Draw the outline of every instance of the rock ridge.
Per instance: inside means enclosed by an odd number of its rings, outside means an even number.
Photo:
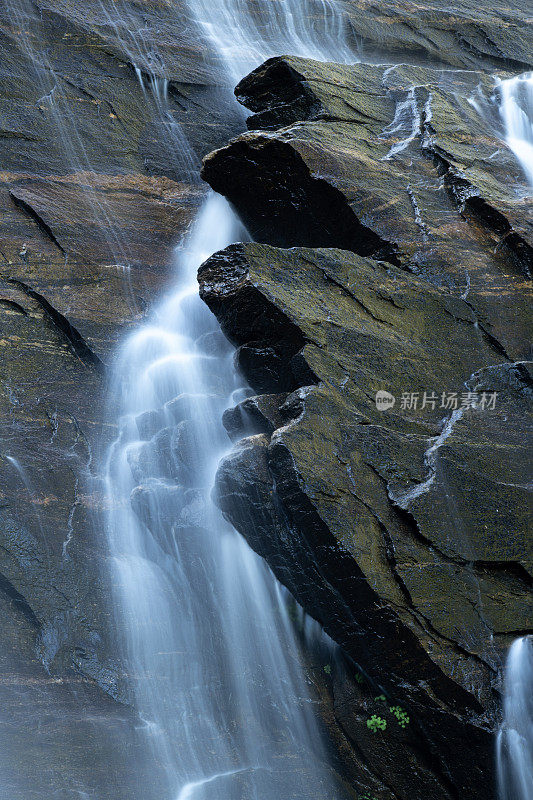
[[[216,489],[219,506],[310,614],[319,620],[373,687],[407,708],[415,721],[409,741],[384,743],[388,765],[403,760],[414,766],[409,780],[393,769],[387,785],[391,796],[486,797],[493,793],[492,736],[499,722],[502,656],[514,635],[531,630],[530,603],[533,563],[527,532],[530,491],[524,435],[532,413],[532,365],[529,349],[531,224],[523,189],[516,191],[504,177],[507,171],[522,180],[511,154],[502,149],[495,117],[492,132],[468,100],[478,82],[489,95],[490,80],[479,73],[464,75],[417,67],[338,66],[285,57],[269,60],[238,84],[236,95],[255,112],[248,124],[252,130],[204,159],[203,177],[231,200],[253,233],[267,244],[234,245],[209,259],[198,272],[201,294],[238,350],[237,362],[257,395],[224,416],[235,450],[220,464]],[[393,250],[372,250],[353,224],[350,245],[337,214],[308,191],[309,175],[334,187],[355,217]],[[364,734],[359,693],[349,690],[350,699],[337,708],[337,722],[354,747]],[[240,358],[246,349],[261,350],[261,359]],[[377,393],[384,393],[389,406],[377,407]],[[326,229],[328,247],[317,247]],[[346,687],[336,685],[337,696],[346,695]]]

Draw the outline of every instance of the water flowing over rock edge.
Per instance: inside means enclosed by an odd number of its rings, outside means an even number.
[[[47,533],[52,545],[53,557],[57,549],[60,558],[67,541],[66,556],[59,570],[50,579],[50,586],[45,586],[43,581],[32,579],[40,570],[33,572],[29,566],[39,552],[36,542],[28,546],[29,541],[19,527],[6,522],[4,540],[9,543],[11,553],[29,553],[29,561],[22,567],[14,558],[3,555],[3,568],[21,596],[27,596],[30,607],[35,609],[42,624],[43,653],[48,663],[73,665],[84,674],[94,676],[108,691],[116,693],[116,670],[113,664],[97,657],[106,654],[106,643],[95,644],[94,632],[73,609],[94,608],[95,587],[98,582],[92,577],[84,578],[78,567],[83,564],[86,571],[90,560],[99,557],[101,545],[97,539],[91,542],[88,557],[85,548],[84,512],[88,499],[78,481],[63,480],[63,491],[44,470],[40,458],[56,465],[59,451],[66,447],[66,453],[72,447],[82,466],[91,461],[91,449],[94,454],[94,441],[89,434],[94,428],[94,407],[87,410],[84,404],[87,397],[99,396],[101,384],[82,367],[77,373],[74,369],[66,384],[70,388],[65,392],[65,370],[71,370],[70,354],[64,355],[64,340],[49,335],[51,329],[35,302],[12,287],[4,290],[6,319],[13,331],[21,334],[21,341],[31,343],[32,364],[40,365],[43,342],[47,343],[49,358],[38,378],[33,378],[39,385],[41,404],[37,413],[32,404],[31,382],[24,370],[25,396],[21,405],[16,393],[9,402],[19,401],[19,406],[10,405],[9,420],[14,419],[26,436],[22,460],[35,488],[29,494],[24,490],[24,499],[33,496],[27,514],[11,500],[17,520],[22,519],[28,531],[35,531],[39,539],[38,513],[47,520],[53,519],[55,524],[47,525]],[[10,209],[7,219],[19,226],[14,244],[6,252],[10,264],[6,268],[13,276],[26,281],[53,305],[65,318],[69,319],[100,358],[107,361],[117,334],[117,325],[137,314],[138,319],[146,302],[155,293],[158,280],[152,278],[139,284],[133,267],[129,274],[138,311],[134,312],[119,304],[122,293],[122,257],[107,260],[97,255],[107,266],[95,277],[93,267],[77,261],[71,245],[76,236],[70,238],[68,265],[58,247],[56,257],[46,250],[46,245]],[[55,200],[59,195],[56,186],[51,199],[47,194],[48,188],[42,177],[30,187],[25,184],[23,197],[34,203],[39,213],[45,209],[55,235],[63,248],[72,216],[66,213],[64,204]],[[460,43],[444,49],[452,63],[459,65],[478,63],[485,57],[482,52],[488,45],[496,64],[506,64],[501,55],[506,49],[500,41],[500,52],[487,40],[479,46],[483,37],[478,37],[477,49],[471,46],[476,37],[471,35],[475,25],[465,37],[469,25],[466,19],[462,37],[453,36]],[[145,276],[159,270],[159,275],[168,263],[168,253],[162,253],[161,242],[166,242],[168,231],[183,227],[187,214],[175,214],[168,225],[158,218],[157,225],[163,228],[163,236],[146,237],[152,244],[148,269],[143,265]],[[157,180],[146,182],[139,176],[137,182],[157,199],[156,207],[172,210],[172,193],[168,193],[168,182]],[[184,103],[188,102],[187,88],[179,82],[179,72],[172,65],[172,59],[167,59],[164,69],[178,79],[171,92]],[[55,16],[61,30],[69,34],[76,29],[76,4],[70,4],[66,28],[60,14]],[[109,286],[105,314],[97,310],[104,288]],[[121,182],[108,181],[101,186],[111,196]],[[84,82],[83,87],[97,97],[102,88]],[[521,46],[521,38],[516,36],[516,28],[512,25],[513,49]],[[134,193],[128,208],[135,209],[141,195]],[[412,47],[410,35],[403,32],[398,39]],[[46,504],[55,491],[60,499],[56,506]],[[27,177],[10,174],[5,180],[28,181]],[[371,30],[372,24],[361,15],[359,23]],[[14,138],[19,154],[25,137]],[[121,107],[116,125],[120,125],[125,117]],[[145,70],[144,75],[147,84],[149,67],[141,58]],[[82,22],[89,31],[93,21],[89,18]],[[98,124],[104,129],[105,115],[98,117]],[[70,474],[67,462],[61,473],[64,477]],[[7,466],[6,476],[15,475],[14,468]],[[464,23],[460,20],[451,23],[450,30]],[[468,282],[463,274],[463,291],[468,291]],[[30,135],[39,137],[41,130],[33,128]],[[110,264],[116,264],[118,274],[116,280]],[[148,147],[148,161],[157,161]],[[167,165],[158,164],[160,174],[165,172]],[[91,590],[86,593],[82,586],[86,580]],[[120,56],[120,46],[115,43],[112,48]],[[19,451],[14,451],[9,439],[9,452],[20,455]],[[222,132],[218,135],[221,142],[229,135]],[[77,97],[73,108],[83,107]],[[76,568],[75,581],[68,573]],[[43,319],[31,329],[30,322]],[[18,127],[24,129],[24,124],[19,116]],[[429,27],[435,29],[435,22],[430,20]],[[106,101],[99,94],[104,110]],[[84,275],[83,281],[77,280],[76,275]],[[509,67],[513,58],[508,51]],[[79,76],[73,81],[80,87]],[[117,87],[116,73],[111,73]],[[417,204],[416,189],[412,197]],[[158,207],[160,195],[165,199]],[[45,252],[39,262],[37,254]],[[84,15],[88,10],[86,4],[82,10]],[[131,96],[136,94],[131,83]],[[55,202],[54,214],[49,214]],[[64,54],[70,52],[65,44]],[[158,228],[151,222],[153,232]],[[184,62],[180,57],[180,70]],[[83,44],[76,52],[82,52]],[[21,494],[19,482],[17,492]],[[42,109],[35,113],[42,115]]]

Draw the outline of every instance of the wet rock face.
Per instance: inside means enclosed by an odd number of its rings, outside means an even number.
[[[352,783],[360,794],[371,786],[380,800],[409,795],[410,777],[427,796],[453,795],[448,765],[469,797],[489,785],[487,738],[494,723],[497,654],[513,630],[527,627],[523,600],[529,563],[521,540],[526,388],[525,341],[525,277],[530,267],[531,225],[511,187],[520,185],[520,171],[491,126],[482,125],[467,99],[480,82],[486,97],[494,90],[486,70],[524,70],[533,48],[526,7],[464,3],[450,15],[448,4],[341,0],[355,43],[369,59],[427,65],[397,68],[317,66],[294,59],[274,59],[239,83],[238,96],[253,113],[248,134],[206,162],[206,178],[232,199],[258,239],[274,245],[343,248],[344,252],[301,251],[288,258],[277,250],[233,249],[213,260],[203,275],[203,292],[238,348],[238,363],[258,393],[224,419],[232,438],[264,434],[242,444],[225,464],[219,482],[220,503],[239,525],[251,508],[256,521],[248,536],[285,582],[379,684],[414,709],[409,729],[399,729],[371,684],[327,675],[337,702],[335,736],[344,742],[345,768],[355,753],[343,737],[359,745]],[[48,720],[58,708],[66,721],[59,735],[51,723],[47,742],[71,744],[81,706],[100,722],[77,735],[71,764],[79,791],[93,766],[105,791],[107,763],[116,764],[115,797],[129,797],[138,784],[124,742],[136,741],[132,718],[108,699],[125,700],[124,683],[106,632],[112,627],[106,574],[105,493],[99,468],[113,431],[105,407],[109,370],[118,342],[143,316],[167,279],[172,253],[206,193],[198,175],[200,158],[244,129],[243,113],[231,106],[220,60],[190,18],[186,3],[161,0],[107,4],[88,0],[11,0],[0,8],[0,421],[0,598],[5,623],[2,634],[4,709],[13,709],[13,732],[34,726],[10,695],[36,685]],[[462,383],[497,392],[500,414],[466,411],[443,433],[440,410],[409,414],[375,411],[374,390],[467,389]],[[9,789],[17,800],[48,792],[52,779],[39,737],[14,744],[29,782],[17,793],[15,775]],[[365,725],[369,716],[387,714],[394,747]],[[170,473],[156,446],[166,449],[168,432],[138,455]],[[160,423],[148,417],[138,421],[143,438],[150,439]],[[174,478],[187,486],[187,464],[172,462]],[[151,497],[141,493],[131,499],[141,518]],[[457,754],[478,764],[468,782]],[[465,717],[472,719],[468,749],[452,745],[465,739]],[[188,449],[186,424],[176,445]],[[411,282],[397,266],[427,281]],[[382,773],[371,775],[367,765],[378,762]],[[474,71],[439,73],[441,66]],[[145,765],[134,746],[139,775]],[[120,16],[104,13],[119,4]]]
[[[423,730],[423,748],[435,761],[433,777],[450,772],[457,789],[474,797],[490,791],[493,729],[498,716],[497,676],[502,650],[516,631],[530,627],[531,556],[527,537],[527,453],[523,439],[524,415],[531,403],[531,385],[526,366],[503,363],[471,323],[457,322],[462,302],[401,271],[339,251],[277,250],[259,244],[238,247],[239,263],[245,255],[250,270],[231,298],[212,291],[221,261],[230,262],[238,248],[209,260],[200,273],[203,295],[233,339],[245,342],[250,332],[241,329],[231,307],[238,304],[239,292],[253,291],[253,318],[259,319],[273,301],[287,314],[286,334],[298,320],[306,343],[301,356],[321,383],[279,397],[279,409],[263,412],[274,434],[243,440],[220,466],[217,489],[220,506],[295,595],[387,695],[409,709],[415,733]],[[398,402],[407,384],[421,396],[428,386],[455,393],[499,393],[497,409],[401,411]],[[373,394],[384,386],[398,398],[396,410],[378,411]],[[468,742],[469,757],[462,762],[458,757]],[[514,531],[512,536],[501,536],[501,529]],[[454,302],[455,316],[446,310]],[[254,370],[246,375],[254,385]]]
[[[501,142],[497,116],[487,100],[484,120],[469,99],[479,82],[488,98],[493,84],[485,76],[410,67],[337,66],[286,58],[272,59],[241,82],[236,95],[253,109],[249,132],[205,159],[203,176],[228,197],[267,244],[236,245],[211,257],[199,271],[200,291],[230,339],[242,349],[260,342],[268,365],[284,386],[276,407],[272,393],[263,402],[265,364],[240,363],[257,396],[226,416],[236,447],[220,466],[216,492],[221,508],[307,610],[317,618],[390,703],[409,710],[409,737],[401,742],[388,738],[373,775],[397,796],[490,798],[493,792],[493,733],[499,721],[502,654],[514,636],[531,628],[532,553],[528,532],[529,485],[526,431],[531,420],[533,394],[529,356],[531,219],[521,170]],[[361,697],[337,688],[337,722],[351,742],[361,742]],[[333,212],[318,184],[333,187],[346,215]],[[360,225],[390,247],[370,252]],[[344,249],[322,248],[324,231]],[[415,765],[409,774],[391,766],[400,762]],[[262,436],[251,436],[250,412]],[[316,214],[322,225],[307,222]]]
[[[529,13],[527,4],[522,2],[509,3],[505,0],[498,0],[489,6],[468,2],[451,6],[444,0],[430,0],[414,4],[406,0],[392,0],[386,4],[377,0],[342,0],[364,60],[379,59],[382,63],[427,61],[457,67],[476,68],[480,66],[491,69],[505,68],[517,71],[530,68],[532,47],[532,35],[527,23]]]
[[[251,104],[256,113],[247,122],[252,130],[204,159],[203,176],[218,191],[226,194],[239,209],[256,238],[280,246],[336,246],[399,264],[447,285],[453,283],[465,290],[466,273],[474,282],[477,274],[485,292],[499,275],[511,271],[518,279],[531,276],[533,224],[523,208],[532,205],[525,197],[524,179],[512,153],[501,145],[502,127],[494,100],[494,81],[481,73],[446,71],[404,66],[391,67],[320,65],[289,58],[268,61],[240,83],[236,90],[238,99]],[[264,125],[285,126],[274,132],[256,129]],[[305,99],[299,104],[285,99],[299,94]],[[303,109],[308,112],[303,123],[294,119]],[[461,252],[470,253],[467,274]],[[492,249],[502,250],[502,258],[493,258]]]
[[[175,248],[207,192],[200,182],[198,157],[243,128],[242,115],[228,102],[232,91],[219,85],[216,61],[207,62],[186,40],[175,19],[183,19],[183,9],[170,9],[168,3],[123,4],[113,12],[101,3],[56,2],[35,4],[14,0],[0,9],[0,96],[1,166],[0,177],[0,410],[1,574],[24,599],[47,635],[42,657],[49,666],[78,668],[115,694],[121,694],[104,675],[108,646],[77,646],[98,628],[105,632],[105,566],[105,512],[99,468],[114,432],[107,422],[108,367],[126,330],[139,322],[166,279]]]
[[[4,791],[17,800],[48,796],[65,785],[68,778],[52,780],[54,757],[43,766],[43,753],[56,747],[67,774],[77,774],[81,793],[85,784],[109,790],[109,764],[116,764],[116,797],[131,797],[133,785],[127,741],[142,760],[134,716],[111,699],[126,701],[124,677],[109,638],[113,626],[107,558],[105,489],[100,471],[115,430],[109,423],[109,368],[120,339],[141,320],[167,279],[175,248],[207,192],[199,179],[199,157],[243,128],[242,115],[228,107],[231,90],[216,84],[215,63],[201,62],[199,52],[186,43],[168,3],[118,4],[123,18],[114,20],[104,11],[117,4],[12,1],[0,8],[0,423],[0,592],[4,619],[0,648],[7,655],[1,671],[9,676],[2,690],[3,721],[14,710],[11,731],[17,742],[8,755],[15,774],[2,777]],[[96,726],[89,722],[71,748],[73,732],[82,714],[100,720]],[[46,743],[30,733],[46,719]],[[178,123],[184,123],[193,149],[188,148]],[[168,102],[162,107],[163,90],[167,79]]]

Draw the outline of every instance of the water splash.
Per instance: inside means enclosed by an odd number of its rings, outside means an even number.
[[[528,72],[510,79],[497,82],[500,99],[500,114],[505,127],[506,143],[513,152],[523,169],[529,183],[533,188],[533,72]]]
[[[531,636],[525,636],[516,640],[510,648],[506,664],[504,686],[504,719],[497,740],[497,765],[499,800],[530,800],[533,796],[533,642]]]

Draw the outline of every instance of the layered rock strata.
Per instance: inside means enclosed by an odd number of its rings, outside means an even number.
[[[209,259],[199,272],[201,293],[237,349],[238,364],[259,396],[225,417],[233,438],[244,437],[220,467],[217,486],[219,505],[302,604],[328,631],[393,708],[398,704],[410,712],[409,735],[401,747],[383,733],[383,746],[396,754],[375,767],[376,777],[398,797],[407,796],[409,781],[394,764],[416,750],[418,767],[409,776],[415,796],[488,797],[493,792],[493,734],[499,720],[501,655],[513,637],[531,628],[532,553],[527,531],[530,502],[526,437],[531,415],[530,308],[531,222],[521,170],[499,140],[498,119],[479,98],[491,96],[491,82],[480,74],[444,73],[422,68],[342,67],[285,58],[271,60],[242,81],[235,93],[255,112],[248,124],[252,130],[206,158],[202,175],[231,200],[261,244],[235,245]],[[337,719],[356,748],[369,708],[343,692]],[[379,392],[387,392],[384,407],[375,403]]]

